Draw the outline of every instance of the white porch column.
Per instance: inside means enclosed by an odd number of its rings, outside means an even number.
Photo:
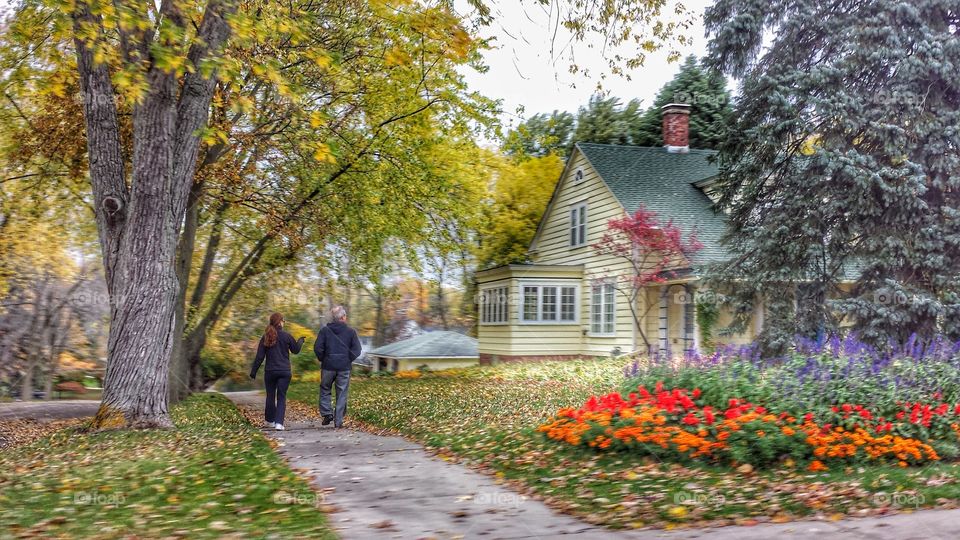
[[[658,356],[668,356],[669,350],[669,343],[668,320],[669,314],[668,293],[669,287],[665,285],[660,287],[659,302],[658,353]]]
[[[683,340],[684,346],[684,355],[692,353],[696,347],[695,340],[696,329],[695,328],[695,289],[687,284],[683,284],[685,305],[683,306],[684,328]]]
[[[701,341],[700,331],[697,320],[696,313],[696,298],[697,290],[693,288],[693,293],[692,297],[694,301],[693,333],[693,346],[695,351],[699,352],[702,346]]]

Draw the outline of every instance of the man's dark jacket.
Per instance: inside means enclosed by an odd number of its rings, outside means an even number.
[[[361,355],[362,349],[357,332],[345,323],[337,321],[327,325],[320,330],[315,343],[314,350],[322,370],[341,371],[351,371],[352,363]]]

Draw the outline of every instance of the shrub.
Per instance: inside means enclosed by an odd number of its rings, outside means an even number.
[[[313,371],[303,372],[297,371],[294,376],[298,381],[306,382],[319,383],[321,379],[321,373],[319,369]]]
[[[770,407],[793,412],[813,409],[821,403],[860,403],[887,415],[895,413],[901,402],[924,402],[935,396],[945,402],[960,402],[960,343],[940,338],[924,343],[914,338],[901,346],[879,351],[851,337],[808,341],[800,340],[796,350],[786,356],[763,359],[756,346],[721,348],[711,355],[692,355],[671,361],[639,360],[627,368],[625,392],[639,385],[652,385],[658,380],[671,387],[698,387],[715,401],[711,405],[720,406],[725,399],[735,396],[752,401],[767,403]]]
[[[73,393],[82,394],[86,392],[86,388],[81,383],[74,381],[66,381],[57,384],[54,388],[55,391],[60,392],[68,392]]]
[[[86,377],[86,372],[79,370],[73,370],[58,373],[56,379],[57,377],[58,382],[66,382],[70,381],[80,383],[82,383]]]

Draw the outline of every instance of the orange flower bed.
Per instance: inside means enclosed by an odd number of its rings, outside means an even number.
[[[652,394],[643,388],[625,398],[617,393],[592,398],[580,409],[564,408],[551,420],[538,428],[548,439],[599,450],[617,450],[687,460],[698,460],[734,464],[749,463],[756,466],[799,462],[808,464],[807,469],[814,472],[828,470],[831,463],[892,461],[904,466],[939,460],[939,455],[929,441],[894,434],[894,424],[882,418],[877,419],[863,407],[844,406],[841,419],[848,427],[814,421],[814,413],[806,413],[799,419],[787,413],[774,414],[762,407],[737,399],[730,399],[727,409],[720,411],[696,402],[701,392],[682,389],[664,390],[659,383]],[[951,426],[956,436],[960,440],[960,422]],[[852,421],[848,412],[856,412]]]

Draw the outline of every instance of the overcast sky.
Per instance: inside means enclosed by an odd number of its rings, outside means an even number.
[[[485,52],[486,63],[490,69],[486,74],[471,70],[464,72],[470,87],[489,97],[503,100],[503,119],[505,126],[515,125],[519,119],[516,113],[519,107],[523,108],[523,117],[555,110],[575,111],[595,93],[600,74],[609,72],[601,50],[599,37],[593,39],[594,49],[582,42],[573,44],[577,65],[590,69],[590,78],[568,73],[570,58],[566,53],[551,57],[551,44],[556,42],[556,48],[561,48],[569,40],[561,28],[555,40],[548,16],[533,2],[520,2],[516,0],[491,0],[495,16],[493,25],[482,33],[485,37],[496,36],[497,49]],[[645,65],[631,72],[632,80],[609,74],[602,82],[604,90],[626,101],[633,98],[643,99],[643,106],[648,106],[661,86],[668,82],[679,69],[680,62],[668,63],[665,50],[647,54]],[[683,4],[696,15],[696,23],[687,34],[695,40],[690,47],[681,50],[684,57],[690,54],[701,56],[705,51],[706,40],[703,36],[702,13],[710,2],[706,0],[687,0]]]
[[[679,69],[680,62],[668,63],[666,50],[648,54],[644,66],[630,72],[632,80],[609,73],[602,51],[602,38],[593,35],[589,42],[572,43],[577,65],[589,71],[590,76],[569,74],[568,69],[571,62],[569,50],[563,50],[569,39],[569,34],[559,27],[554,37],[555,26],[542,6],[531,0],[486,0],[493,10],[493,24],[482,31],[483,38],[495,37],[495,49],[484,52],[489,71],[482,74],[468,68],[463,72],[470,87],[488,97],[502,100],[503,124],[508,127],[515,124],[522,118],[516,114],[521,107],[523,119],[539,112],[562,110],[574,112],[594,94],[601,74],[609,75],[601,82],[605,91],[626,101],[635,98],[643,99],[643,106],[648,106],[657,92]],[[682,56],[704,54],[706,41],[703,35],[702,14],[711,0],[683,0],[683,5],[696,16],[694,25],[686,34],[693,39],[693,44],[681,50]],[[14,0],[0,0],[0,14],[6,13]],[[457,10],[464,14],[470,11],[464,0],[457,0]],[[667,1],[666,11],[671,11],[677,0]]]

